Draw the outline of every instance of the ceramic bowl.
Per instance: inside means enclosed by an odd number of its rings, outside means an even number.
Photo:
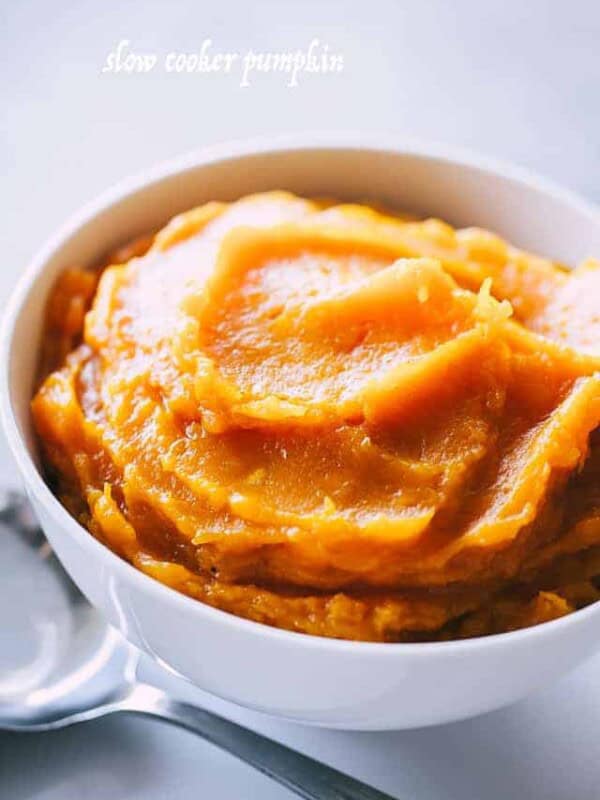
[[[477,225],[492,229],[518,245],[569,263],[600,252],[600,213],[572,195],[518,170],[440,148],[403,143],[388,136],[308,136],[226,145],[192,154],[121,184],[86,207],[66,224],[34,259],[23,278],[5,316],[1,361],[1,404],[7,435],[27,490],[46,535],[70,575],[89,599],[127,639],[201,688],[245,706],[310,724],[351,729],[413,728],[465,718],[509,704],[556,679],[600,649],[600,602],[553,622],[516,632],[456,642],[401,644],[359,643],[326,639],[274,629],[207,607],[143,575],[98,542],[67,513],[44,483],[39,467],[29,411],[47,295],[58,273],[68,266],[92,264],[108,250],[164,223],[175,214],[210,199],[230,200],[251,192],[281,187],[303,195],[325,195],[348,200],[376,200],[397,208],[440,217],[456,225]]]

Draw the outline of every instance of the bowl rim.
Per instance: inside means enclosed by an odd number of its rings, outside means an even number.
[[[78,539],[97,558],[107,562],[109,570],[119,572],[124,581],[133,583],[141,593],[153,594],[158,602],[170,602],[198,616],[199,621],[211,619],[229,628],[253,636],[265,637],[288,645],[341,653],[374,654],[384,657],[422,658],[437,653],[451,653],[465,656],[481,648],[492,648],[548,638],[568,628],[585,624],[589,617],[600,615],[600,601],[554,620],[514,631],[460,640],[400,643],[390,642],[368,642],[330,638],[278,628],[244,618],[208,605],[184,594],[143,573],[100,542],[70,515],[51,491],[39,471],[19,430],[11,400],[10,367],[15,327],[25,302],[47,263],[76,231],[99,214],[128,196],[190,169],[224,161],[265,154],[329,149],[341,151],[366,150],[444,162],[501,177],[534,189],[568,205],[600,226],[600,209],[573,192],[525,168],[442,143],[419,141],[400,135],[355,131],[346,132],[318,131],[233,140],[196,149],[167,160],[119,181],[84,205],[67,219],[34,255],[11,293],[0,329],[0,413],[7,441],[26,488],[52,517],[57,526]]]

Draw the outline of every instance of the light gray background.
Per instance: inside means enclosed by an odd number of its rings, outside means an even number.
[[[464,146],[531,167],[599,201],[600,191],[600,7],[595,1],[435,0],[334,2],[232,1],[201,2],[0,0],[2,264],[0,268],[0,308],[32,252],[67,215],[115,180],[185,150],[231,138],[316,128],[377,130]],[[494,800],[529,797],[533,800],[592,800],[600,796],[600,659],[594,660],[554,688],[515,707],[479,719],[431,730],[390,734],[358,734],[318,731],[268,720],[205,697],[209,705],[374,783],[399,797],[421,800]],[[289,794],[187,734],[146,721],[114,718],[62,733],[34,736],[0,735],[0,798],[58,800],[142,798],[149,800],[284,798]],[[157,69],[148,75],[103,75],[100,71],[108,52],[123,38],[141,52],[197,51],[206,37],[224,51],[304,49],[315,36],[345,57],[344,73],[333,76],[300,75],[300,86],[289,90],[282,75],[257,75],[250,88],[241,89],[236,75],[168,75]],[[0,479],[7,484],[16,480],[4,443],[0,443]],[[182,695],[191,690],[146,668]]]

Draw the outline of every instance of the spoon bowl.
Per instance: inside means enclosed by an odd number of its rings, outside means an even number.
[[[0,610],[0,728],[19,730],[41,730],[60,725],[65,718],[120,700],[127,694],[134,682],[139,653],[108,625],[78,590],[52,551],[33,518],[24,498],[15,493],[0,493],[0,558],[6,577],[2,583]]]

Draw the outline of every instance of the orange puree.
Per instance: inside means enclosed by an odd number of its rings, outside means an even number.
[[[416,221],[359,205],[332,205],[273,191],[228,204],[213,202],[176,217],[154,237],[119,251],[101,274],[71,269],[60,278],[49,305],[45,377],[31,405],[50,480],[63,503],[97,538],[151,576],[206,603],[266,624],[325,636],[380,641],[443,639],[500,632],[558,617],[598,598],[600,565],[600,369],[600,263],[589,261],[571,273],[560,265],[521,251],[482,229],[455,230],[439,220]]]

